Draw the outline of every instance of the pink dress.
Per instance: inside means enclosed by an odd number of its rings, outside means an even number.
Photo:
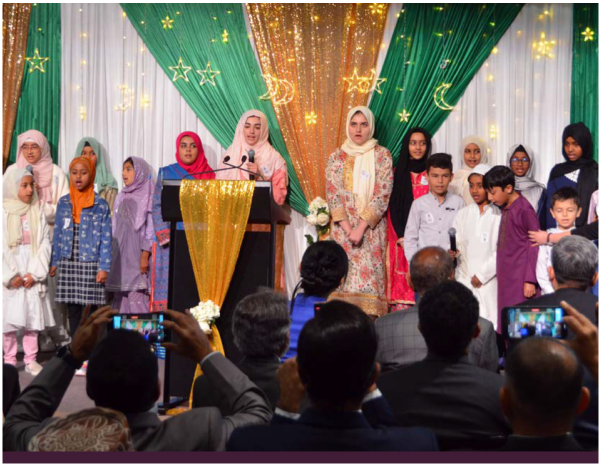
[[[409,266],[405,256],[403,247],[396,245],[398,238],[392,225],[389,210],[387,216],[388,225],[387,270],[387,297],[388,303],[392,308],[392,312],[408,308],[414,305],[415,301],[414,293],[408,284],[406,277]],[[425,171],[416,175],[411,173],[413,196],[415,200],[429,192],[429,187],[426,182]]]

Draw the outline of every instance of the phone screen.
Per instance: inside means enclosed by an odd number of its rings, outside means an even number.
[[[165,329],[162,323],[164,320],[164,314],[160,312],[159,313],[141,314],[121,314],[113,316],[113,328],[140,332],[139,333],[151,344],[158,343],[165,341]]]
[[[506,333],[510,339],[524,339],[530,337],[550,337],[558,339],[562,339],[566,338],[567,331],[566,326],[562,321],[564,313],[563,309],[559,307],[513,307],[505,309],[504,326]]]

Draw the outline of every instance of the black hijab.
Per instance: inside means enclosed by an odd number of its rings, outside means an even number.
[[[575,223],[578,227],[586,224],[587,222],[590,200],[592,195],[598,188],[598,164],[592,159],[593,145],[592,136],[588,128],[581,122],[569,125],[564,129],[562,137],[562,153],[563,157],[566,161],[555,166],[550,173],[550,181],[580,169],[576,187],[582,208],[582,213]],[[578,143],[582,150],[582,155],[577,161],[570,161],[567,156],[564,147],[565,142],[568,137],[571,137]]]
[[[389,205],[391,221],[398,238],[404,237],[405,229],[408,218],[414,197],[413,196],[411,172],[416,173],[420,173],[426,170],[426,163],[432,149],[431,140],[431,135],[425,130],[421,128],[412,128],[407,133],[402,140],[399,158],[394,175],[394,183]],[[426,142],[426,151],[424,156],[419,160],[410,159],[409,150],[409,146],[410,138],[415,133],[420,133],[424,135]]]

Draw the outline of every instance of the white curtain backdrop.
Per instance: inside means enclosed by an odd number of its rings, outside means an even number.
[[[461,166],[460,142],[463,137],[471,134],[478,135],[489,142],[491,150],[490,163],[505,165],[509,148],[516,143],[524,143],[530,146],[536,155],[534,178],[545,184],[551,169],[558,162],[564,161],[561,154],[561,137],[563,129],[570,121],[570,92],[572,49],[572,4],[526,4],[499,42],[497,54],[491,54],[470,84],[463,96],[442,126],[433,137],[434,150],[452,154],[456,169]],[[543,32],[547,41],[555,40],[556,44],[551,48],[553,57],[537,57],[532,44],[539,41]],[[492,124],[497,130],[497,137],[492,139],[490,132]]]
[[[84,136],[94,136],[102,145],[112,173],[122,188],[121,169],[123,161],[130,156],[142,157],[155,169],[175,162],[176,137],[183,131],[194,131],[200,136],[209,164],[215,168],[224,150],[203,125],[147,49],[118,4],[61,4],[62,44],[61,122],[59,145],[59,165],[66,170],[74,154],[78,141]],[[125,102],[125,110],[114,109]],[[82,120],[82,108],[87,114]],[[124,90],[118,87],[123,85],[128,87]]]

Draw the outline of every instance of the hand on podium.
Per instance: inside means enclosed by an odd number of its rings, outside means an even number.
[[[174,331],[178,335],[180,340],[177,344],[168,342],[162,344],[166,349],[174,352],[183,357],[189,358],[199,364],[206,356],[213,352],[208,336],[201,330],[197,321],[190,313],[189,308],[184,313],[168,310],[163,312],[172,319],[163,321],[163,326],[168,329]]]

